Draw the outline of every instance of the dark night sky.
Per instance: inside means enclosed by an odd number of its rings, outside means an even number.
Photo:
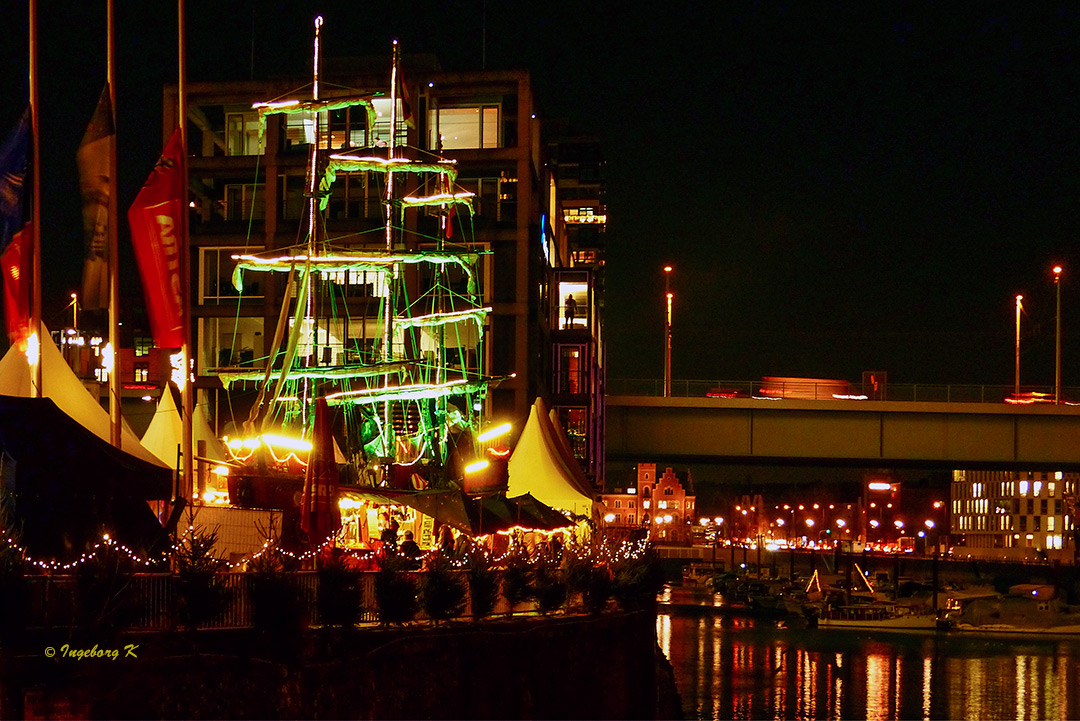
[[[749,381],[771,374],[857,379],[862,370],[887,370],[893,382],[1010,384],[1013,371],[1013,297],[1020,291],[1028,298],[1022,370],[1025,383],[1053,382],[1053,289],[1048,269],[1058,259],[1080,276],[1078,185],[1080,8],[1068,3],[726,2],[704,12],[670,4],[594,0],[524,4],[486,0],[487,67],[529,67],[543,116],[567,118],[602,139],[609,165],[607,337],[610,378],[662,376],[662,264],[675,265],[674,377]],[[481,63],[484,0],[387,3],[271,2],[189,0],[189,80],[196,81],[307,70],[313,16],[321,11],[328,55],[387,54],[391,37],[399,37],[405,52],[436,52],[447,70],[473,70]],[[78,281],[80,232],[74,153],[104,81],[104,3],[40,1],[46,320],[54,319]],[[118,2],[120,207],[126,210],[161,149],[161,85],[175,79],[175,19],[167,3]],[[5,3],[0,11],[0,127],[7,133],[26,99],[26,4],[24,0]],[[1065,385],[1080,385],[1079,282],[1065,277]]]

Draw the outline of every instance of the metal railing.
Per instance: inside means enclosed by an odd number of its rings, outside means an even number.
[[[1014,387],[1010,385],[919,384],[888,383],[878,395],[868,391],[859,383],[851,383],[842,388],[835,382],[824,383],[795,380],[781,383],[757,381],[707,380],[673,380],[671,384],[671,396],[681,398],[704,397],[729,398],[783,398],[813,400],[834,400],[865,399],[906,402],[985,403],[1003,403],[1014,396]],[[647,396],[662,397],[664,393],[664,379],[607,379],[607,396]],[[1036,397],[1040,395],[1053,401],[1053,388],[1048,386],[1021,386],[1021,397]],[[1080,399],[1080,388],[1063,388],[1062,399]]]
[[[167,573],[140,573],[131,576],[111,590],[109,602],[113,608],[121,608],[119,624],[128,629],[138,631],[163,631],[179,626],[177,577]],[[27,628],[36,629],[72,628],[101,617],[97,603],[79,595],[86,593],[74,576],[32,576],[27,578],[29,588]],[[251,586],[252,575],[244,573],[224,573],[218,576],[224,580],[228,600],[224,609],[214,618],[198,625],[203,629],[247,628],[253,625]],[[299,571],[284,574],[298,593],[301,606],[301,616],[314,625],[320,625],[318,608],[319,576],[315,571]],[[360,578],[358,623],[378,623],[379,617],[375,594],[375,572],[362,572]],[[505,616],[511,612],[507,601],[500,593],[491,616]],[[417,571],[402,573],[412,578],[418,589],[422,587],[424,573]],[[470,617],[471,599],[465,582],[465,605],[461,618]],[[412,618],[416,621],[430,621],[421,604]],[[523,602],[514,611],[527,612],[536,610],[535,602]],[[569,596],[563,610],[570,608]]]

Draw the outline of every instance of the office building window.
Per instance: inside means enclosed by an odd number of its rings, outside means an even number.
[[[258,112],[245,112],[243,113],[228,113],[226,117],[226,155],[231,156],[244,156],[260,154],[260,148],[258,128]]]
[[[200,250],[200,292],[199,303],[216,304],[228,299],[235,301],[237,294],[231,278],[238,262],[230,256],[244,252],[243,248],[205,248]],[[244,297],[249,299],[262,297],[259,274],[251,273],[244,277]]]
[[[440,147],[441,140],[441,150],[496,148],[501,147],[499,141],[499,105],[481,105],[465,107],[442,107],[429,111],[428,121],[429,131],[429,148],[437,151]]]

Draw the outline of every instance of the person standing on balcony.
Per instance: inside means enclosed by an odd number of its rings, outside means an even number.
[[[568,294],[564,303],[565,325],[568,328],[573,326],[576,313],[577,302],[572,295]]]

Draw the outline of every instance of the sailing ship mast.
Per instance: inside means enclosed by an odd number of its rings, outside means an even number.
[[[119,263],[117,189],[117,164],[115,137],[109,148],[109,163],[108,240],[108,253],[109,289],[108,294],[109,342],[113,350],[114,366],[109,376],[109,387],[111,431],[112,446],[122,448],[121,387],[119,324]],[[107,1],[107,83],[111,118],[115,128],[116,118],[114,10],[114,0]]]
[[[287,287],[296,289],[294,300],[287,291],[265,369],[219,368],[216,372],[226,386],[237,381],[259,380],[259,394],[248,418],[247,430],[252,434],[267,429],[276,410],[284,410],[285,420],[300,418],[305,429],[312,394],[325,396],[330,406],[342,406],[361,436],[356,447],[367,470],[380,472],[370,481],[401,482],[393,466],[407,466],[410,474],[443,466],[447,460],[449,395],[462,397],[461,417],[472,418],[474,406],[490,382],[461,348],[461,369],[449,373],[445,348],[446,326],[476,326],[463,344],[480,344],[485,318],[491,309],[480,305],[477,268],[479,256],[474,248],[446,249],[450,211],[463,205],[472,213],[473,192],[454,192],[457,164],[442,158],[416,158],[401,152],[397,135],[400,72],[398,46],[395,40],[391,74],[389,139],[375,138],[376,114],[372,96],[322,97],[320,81],[321,17],[316,19],[312,99],[307,101],[279,99],[252,105],[259,111],[260,135],[270,114],[314,114],[307,182],[309,235],[301,246],[233,256],[237,263],[233,279],[237,291],[242,292],[244,271],[289,272]],[[351,361],[344,345],[336,363],[316,355],[311,363],[295,363],[302,333],[309,351],[316,342],[315,273],[321,274],[327,290],[334,291],[337,279],[347,283],[350,273],[376,274],[379,305],[374,315],[363,315],[361,336],[371,318],[381,322],[381,346],[377,353]],[[330,189],[339,173],[362,173],[384,178],[382,251],[351,240],[336,248],[318,235],[322,212],[329,203]],[[360,106],[366,111],[368,152],[331,151],[325,159],[318,114]],[[438,217],[437,230],[426,237],[435,250],[407,249],[395,236],[395,222],[404,225],[405,210],[426,210]],[[434,287],[422,291],[419,298],[410,298],[400,275],[406,267],[433,269]],[[326,318],[326,343],[333,344],[334,328],[341,343],[352,335],[352,320]],[[450,267],[464,276],[466,292],[449,292]],[[417,193],[401,193],[401,173],[417,178]],[[395,333],[416,344],[412,352],[394,349]],[[282,363],[276,362],[288,324],[290,299],[294,304]],[[297,390],[291,396],[285,393],[286,384]]]
[[[27,351],[27,356],[31,366],[31,397],[38,398],[44,397],[42,382],[43,377],[40,346],[42,339],[41,278],[40,172],[39,117],[37,43],[38,34],[37,19],[37,0],[29,0],[29,86],[31,123],[32,191],[31,230],[32,228],[30,341]]]

